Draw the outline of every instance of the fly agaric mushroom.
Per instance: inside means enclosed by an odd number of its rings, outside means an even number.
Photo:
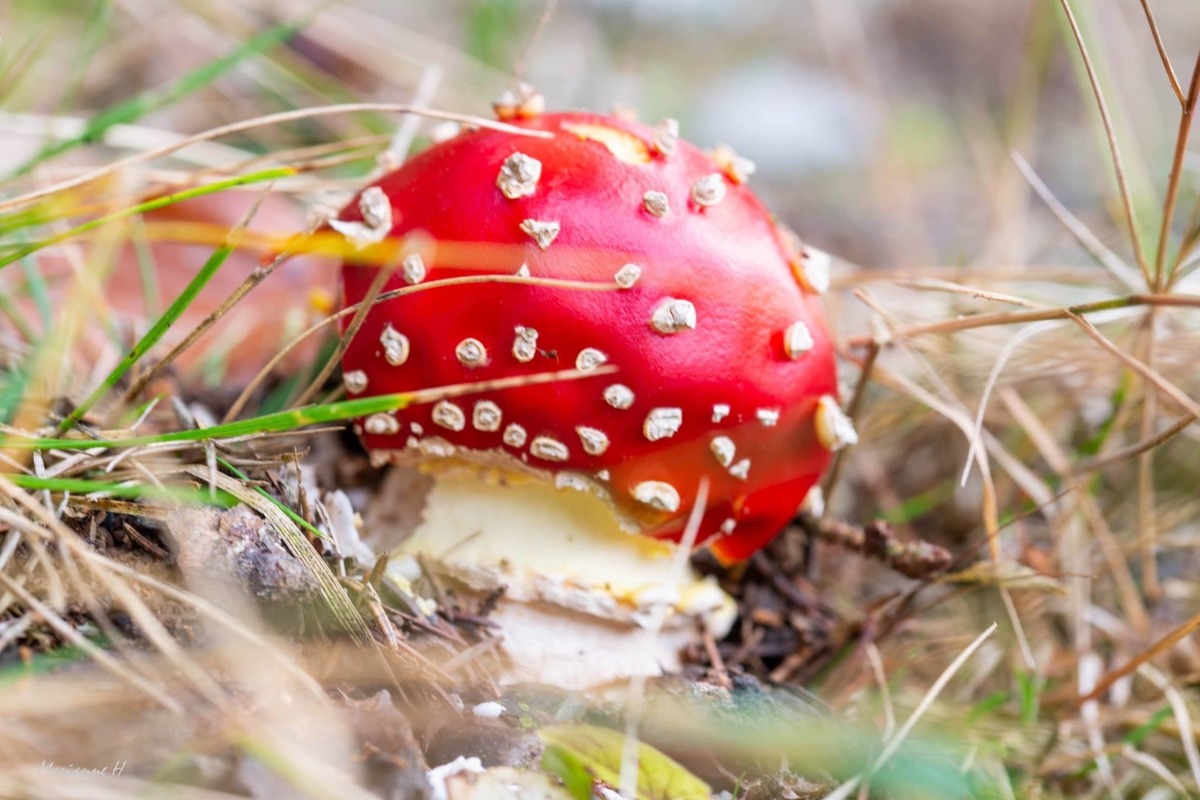
[[[834,354],[817,296],[828,284],[828,256],[802,247],[775,222],[744,182],[754,166],[723,147],[713,157],[680,139],[673,120],[652,127],[629,120],[587,113],[511,115],[510,123],[549,137],[492,130],[471,130],[425,151],[363,192],[342,214],[343,226],[378,218],[381,197],[390,203],[388,236],[421,242],[384,289],[473,275],[526,276],[531,280],[432,286],[375,305],[343,356],[345,383],[349,396],[359,397],[575,368],[585,377],[444,400],[364,419],[358,429],[375,462],[418,466],[430,476],[420,519],[401,549],[477,591],[505,587],[508,604],[497,613],[534,620],[542,635],[512,643],[532,660],[559,658],[566,670],[552,679],[575,684],[582,647],[560,643],[562,607],[602,621],[587,646],[613,660],[621,634],[665,606],[673,613],[666,627],[686,628],[700,619],[719,635],[732,621],[732,605],[713,582],[690,573],[668,586],[669,567],[703,479],[710,485],[697,540],[726,562],[747,557],[780,531],[827,466],[831,451],[856,439],[837,404]],[[345,303],[355,304],[366,296],[379,267],[348,258],[342,272]],[[652,671],[670,652],[633,654],[612,671]],[[607,292],[538,284],[537,279],[588,281]],[[616,373],[586,376],[606,364]]]

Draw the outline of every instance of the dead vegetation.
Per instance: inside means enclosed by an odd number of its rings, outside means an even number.
[[[402,583],[384,568],[392,486],[343,427],[365,407],[341,399],[332,376],[335,246],[297,235],[372,174],[424,143],[438,120],[494,124],[470,115],[545,52],[561,56],[552,26],[619,28],[611,12],[484,3],[453,6],[476,50],[443,45],[382,10],[352,2],[281,12],[268,3],[162,3],[92,3],[85,21],[32,1],[0,12],[11,31],[0,50],[0,121],[0,421],[0,795],[16,797],[434,797],[425,769],[463,757],[568,776],[620,768],[601,729],[629,730],[624,696],[582,697],[541,686],[495,686],[489,606],[424,577]],[[840,331],[849,406],[863,437],[827,479],[825,508],[810,507],[765,553],[718,573],[742,612],[732,636],[689,653],[689,672],[651,685],[633,731],[710,786],[738,798],[908,796],[1052,797],[1189,796],[1200,794],[1197,481],[1197,250],[1200,216],[1191,129],[1200,90],[1200,60],[1176,41],[1197,29],[1180,2],[1142,3],[1137,13],[1062,0],[976,14],[939,1],[862,16],[856,4],[824,3],[771,13],[802,16],[826,57],[808,59],[841,78],[896,140],[807,188],[765,178],[785,220],[844,258],[829,306]],[[925,74],[927,57],[990,99],[906,120],[888,69]],[[530,781],[520,797],[562,796],[541,774],[503,773],[502,781]],[[656,22],[639,17],[614,49],[643,47]],[[966,62],[1009,68],[1011,92],[982,70],[954,73]],[[962,164],[931,153],[958,126]],[[1011,51],[988,62],[993,29]],[[710,35],[703,18],[674,42]],[[53,85],[50,105],[31,88]]]

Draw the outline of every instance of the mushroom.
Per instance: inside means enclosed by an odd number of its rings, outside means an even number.
[[[830,460],[831,450],[852,442],[854,433],[838,406],[834,354],[817,295],[829,259],[778,226],[738,173],[675,135],[674,122],[653,127],[617,117],[571,112],[509,118],[510,123],[551,137],[475,129],[433,146],[363,192],[364,199],[385,195],[391,206],[389,237],[425,241],[424,281],[479,275],[530,276],[528,280],[434,286],[375,305],[343,356],[347,390],[358,397],[574,368],[581,379],[509,388],[415,406],[361,423],[359,432],[374,461],[417,468],[426,475],[419,517],[399,549],[472,590],[506,589],[498,610],[517,678],[537,677],[576,686],[676,663],[674,648],[702,625],[719,637],[732,623],[733,605],[712,580],[687,571],[673,583],[670,568],[702,482],[709,486],[696,541],[727,562],[748,557],[783,529]],[[344,301],[355,304],[366,295],[379,269],[350,254],[343,269]],[[629,629],[657,623],[666,614],[659,650],[648,651]],[[602,291],[546,285],[545,278],[592,282]],[[362,221],[364,205],[354,201],[342,214],[343,224]],[[398,273],[386,289],[408,286]]]

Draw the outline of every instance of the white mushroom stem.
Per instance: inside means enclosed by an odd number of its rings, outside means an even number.
[[[690,641],[697,641],[705,629],[719,638],[734,623],[735,605],[711,577],[700,578],[688,567],[678,579],[671,578],[679,546],[624,531],[608,503],[596,493],[575,488],[556,488],[550,481],[493,467],[439,464],[431,469],[432,484],[424,495],[419,521],[397,553],[416,557],[441,578],[453,579],[467,589],[483,593],[502,588],[506,591],[492,616],[502,631],[508,668],[503,678],[511,682],[538,681],[580,690],[639,675],[655,675],[679,668],[679,650]],[[661,633],[648,648],[646,637],[637,634],[666,607],[669,612]]]

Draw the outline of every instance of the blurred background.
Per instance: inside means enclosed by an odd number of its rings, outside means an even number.
[[[304,169],[277,182],[250,230],[278,242],[345,199],[398,153],[427,146],[438,123],[366,110],[262,126],[143,161],[136,158],[190,134],[264,115],[348,102],[401,103],[488,117],[492,100],[521,79],[540,89],[549,108],[632,109],[646,121],[675,116],[684,137],[706,148],[725,143],[758,164],[750,184],[789,227],[838,259],[827,307],[841,344],[845,398],[853,397],[871,342],[896,334],[895,346],[882,350],[856,416],[863,443],[849,452],[830,498],[830,517],[859,523],[886,518],[905,540],[924,539],[953,547],[963,574],[910,604],[914,583],[838,549],[817,547],[818,570],[782,542],[772,554],[802,589],[828,606],[827,631],[799,612],[763,635],[779,652],[747,670],[815,687],[840,712],[879,722],[884,708],[872,682],[885,672],[899,701],[910,708],[964,643],[996,619],[1002,626],[934,717],[950,732],[970,711],[973,742],[1025,776],[1063,778],[1050,796],[1103,796],[1115,784],[1096,752],[1147,745],[1178,775],[1200,771],[1187,716],[1169,722],[1158,683],[1125,683],[1098,715],[1085,719],[1075,698],[1099,676],[1128,662],[1200,610],[1197,427],[1186,422],[1147,457],[1128,450],[1178,420],[1179,408],[1157,395],[1121,355],[1140,358],[1195,397],[1200,333],[1193,308],[1148,313],[1141,305],[1090,317],[1116,345],[1106,350],[1068,321],[905,336],[906,328],[971,314],[1055,308],[1142,290],[1096,99],[1059,0],[422,0],[8,0],[0,5],[0,172],[9,198],[132,157],[81,196],[64,197],[38,237],[111,210],[207,179],[287,163]],[[64,320],[87,319],[99,329],[49,391],[78,395],[100,382],[133,339],[194,274],[263,187],[251,184],[176,206],[130,223],[116,243],[82,236],[1,274],[0,313],[0,353],[9,359]],[[1152,7],[1165,53],[1186,93],[1200,37],[1196,0],[1073,0],[1073,9],[1111,116],[1142,240],[1153,260],[1181,111],[1144,12]],[[218,411],[295,331],[331,309],[337,265],[310,258],[290,263],[178,361],[185,391]],[[187,331],[261,263],[263,246],[234,256],[184,318]],[[1187,688],[1200,684],[1200,646],[1192,633],[1156,655],[1165,678]],[[1196,136],[1184,156],[1172,251],[1198,221]],[[1124,752],[1117,774],[1138,792],[1153,784],[1145,763]],[[289,22],[302,27],[286,41],[246,54],[247,42]],[[976,424],[992,473],[963,469]],[[1196,301],[1195,255],[1183,259],[1177,289]],[[14,218],[5,245],[21,244],[34,222]],[[41,281],[66,304],[38,308]],[[748,640],[769,626],[749,621],[737,631]],[[863,653],[880,642],[878,673]],[[315,344],[292,363],[311,367]],[[96,119],[113,122],[88,139]]]
[[[252,62],[139,123],[183,133],[271,111],[355,99],[405,103],[418,95],[434,107],[482,115],[517,73],[545,93],[550,107],[636,109],[645,120],[676,116],[686,137],[706,147],[725,142],[760,165],[753,184],[782,218],[808,238],[851,261],[870,267],[1043,263],[1073,258],[1055,247],[1064,234],[1045,214],[1026,219],[1029,191],[1008,156],[1014,148],[1033,164],[1062,200],[1106,233],[1112,178],[1094,106],[1058,3],[1042,0],[993,3],[944,0],[562,0],[536,35],[547,4],[530,0],[347,0],[329,3],[288,47]],[[38,115],[97,109],[173,80],[233,49],[249,35],[320,6],[265,0],[9,0],[0,10],[6,78],[0,92],[5,112]],[[1134,2],[1086,2],[1075,9],[1108,95],[1137,198],[1155,199],[1176,129],[1176,106],[1140,7]],[[393,119],[365,115],[329,118],[228,142],[259,150],[391,130]],[[1200,36],[1200,15],[1189,0],[1154,3],[1166,49],[1186,72],[1189,46]],[[5,161],[20,163],[23,150],[41,145],[34,119],[6,123]]]

